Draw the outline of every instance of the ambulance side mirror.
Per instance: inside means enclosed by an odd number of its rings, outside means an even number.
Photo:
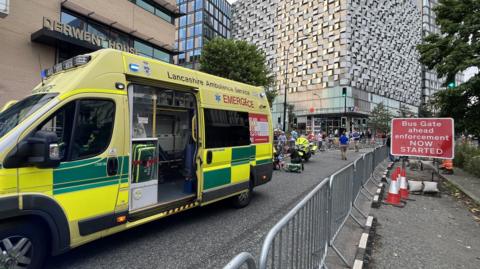
[[[57,133],[39,130],[33,135],[20,142],[6,157],[3,166],[6,168],[17,168],[30,166],[34,166],[40,168],[57,168],[60,164],[60,154]]]

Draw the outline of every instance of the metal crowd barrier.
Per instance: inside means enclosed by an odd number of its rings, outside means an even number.
[[[325,179],[271,229],[267,235],[263,245],[259,262],[259,268],[312,268],[317,267],[323,264],[326,256],[328,235],[328,230],[321,228],[327,226],[328,221],[329,183],[328,179]]]
[[[374,181],[373,175],[376,168],[387,156],[386,146],[374,148],[376,149],[363,155],[353,163],[343,168],[324,180],[318,185],[274,226],[268,233],[263,243],[259,259],[258,268],[252,254],[245,252],[240,253],[226,265],[223,269],[236,269],[246,265],[248,269],[285,268],[326,268],[325,261],[329,247],[333,250],[348,267],[352,266],[333,243],[350,216],[358,225],[363,226],[357,218],[351,213],[354,208],[364,217],[368,217],[356,207],[355,202],[361,193],[370,199],[369,193],[366,187],[370,180]],[[363,193],[364,189],[368,194]]]

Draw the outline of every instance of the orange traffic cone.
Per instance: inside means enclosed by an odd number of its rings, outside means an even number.
[[[400,182],[400,196],[402,200],[408,200],[409,197],[408,182],[406,178],[406,169],[402,169],[401,171]]]
[[[395,178],[397,186],[397,189],[401,188],[400,187],[401,172],[401,168],[399,167],[397,167],[395,171]]]
[[[448,173],[453,174],[453,160],[444,160],[443,165],[444,170],[445,168],[445,173]]]
[[[395,206],[402,206],[401,202],[401,198],[400,196],[396,178],[396,174],[395,174],[391,176],[393,177],[392,178],[387,195],[385,202],[386,203]]]

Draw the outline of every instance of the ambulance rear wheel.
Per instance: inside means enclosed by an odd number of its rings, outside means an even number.
[[[23,221],[13,221],[0,225],[0,268],[4,268],[8,269],[12,268],[27,269],[34,269],[42,267],[46,257],[48,248],[45,244],[49,241],[46,236],[46,232],[40,229],[41,225],[36,225],[34,223]]]
[[[250,202],[251,201],[252,191],[250,187],[249,190],[238,195],[233,197],[231,201],[232,201],[233,208],[234,207],[239,209],[240,208],[246,207]]]

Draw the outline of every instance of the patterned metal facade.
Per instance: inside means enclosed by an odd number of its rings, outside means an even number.
[[[421,66],[418,60],[419,56],[415,46],[421,42],[422,34],[421,12],[415,0],[398,1],[394,0],[301,0],[297,1],[277,0],[239,0],[233,5],[232,34],[233,38],[244,40],[257,45],[266,52],[270,67],[276,79],[276,87],[279,93],[272,111],[279,117],[283,111],[283,94],[286,86],[288,90],[288,104],[294,104],[296,115],[332,115],[344,113],[344,97],[342,97],[342,88],[347,87],[347,112],[352,115],[367,115],[380,101],[396,112],[402,107],[406,107],[415,113],[421,102]]]

